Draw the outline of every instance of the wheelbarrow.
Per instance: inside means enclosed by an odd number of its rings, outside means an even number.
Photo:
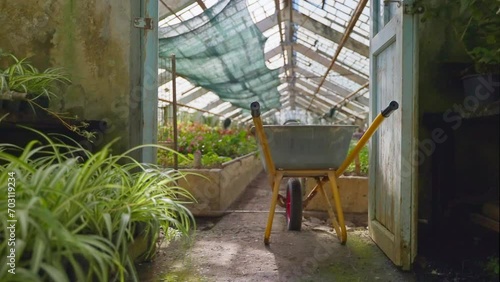
[[[251,103],[250,107],[258,146],[263,162],[264,169],[268,174],[272,192],[271,204],[264,236],[264,244],[269,245],[274,215],[277,204],[286,209],[286,217],[288,230],[300,230],[302,218],[302,211],[318,191],[322,194],[327,204],[330,219],[341,244],[346,244],[347,234],[337,183],[337,179],[347,168],[384,120],[392,114],[399,106],[396,101],[392,101],[387,108],[382,111],[377,116],[358,142],[350,154],[348,156],[349,145],[356,126],[340,125],[302,125],[298,124],[282,125],[268,125],[264,126],[260,117],[260,104],[256,102]],[[303,200],[301,182],[296,178],[314,178],[316,182],[315,186]],[[290,178],[287,184],[286,196],[282,196],[279,192],[280,183],[285,176]],[[329,181],[335,208],[335,213],[324,186]]]

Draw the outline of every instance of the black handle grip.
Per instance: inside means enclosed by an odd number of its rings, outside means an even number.
[[[390,116],[393,112],[399,108],[399,104],[395,101],[391,101],[387,108],[382,111],[381,114],[386,118]]]
[[[257,102],[252,102],[250,106],[251,112],[252,117],[259,117],[260,115],[260,106],[259,102],[255,101]]]

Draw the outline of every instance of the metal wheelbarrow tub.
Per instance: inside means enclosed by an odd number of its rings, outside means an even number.
[[[260,114],[260,104],[256,102],[251,103],[250,108],[261,155],[265,162],[263,167],[269,166],[266,170],[269,174],[269,179],[272,189],[271,203],[264,235],[264,244],[269,245],[274,215],[277,204],[287,208],[287,222],[290,230],[300,230],[301,213],[293,213],[306,206],[309,200],[313,198],[317,192],[321,193],[328,205],[328,213],[336,234],[342,244],[346,244],[347,234],[337,182],[337,178],[341,175],[384,120],[400,107],[396,101],[391,101],[389,105],[377,115],[366,131],[348,156],[347,155],[351,138],[356,126],[302,126],[298,125],[278,126],[263,126]],[[287,198],[279,194],[281,180],[285,177],[296,177],[298,176],[315,177],[316,185],[304,201],[300,201],[301,193],[297,193],[300,189],[297,181],[290,182],[287,188]],[[332,195],[328,196],[324,186],[328,181]],[[336,217],[329,199],[333,200],[337,215]],[[288,192],[296,192],[297,196]]]
[[[286,170],[304,170],[327,169],[336,170],[343,162],[347,155],[352,136],[357,126],[339,125],[269,125],[264,127],[264,131],[267,137],[271,156],[276,168]],[[267,171],[265,160],[261,157],[265,170]],[[258,141],[260,154],[262,155],[262,150],[261,145]]]

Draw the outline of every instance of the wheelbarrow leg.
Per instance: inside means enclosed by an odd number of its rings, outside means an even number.
[[[330,184],[332,191],[332,195],[334,200],[337,213],[338,217],[338,222],[340,226],[341,230],[340,238],[341,244],[345,244],[347,239],[347,233],[345,224],[344,219],[343,211],[342,210],[338,188],[336,181],[336,175],[334,171],[330,171],[329,173],[328,171],[328,176]]]
[[[269,245],[269,240],[271,232],[273,221],[276,205],[278,200],[279,190],[280,184],[283,177],[283,173],[281,172],[277,172],[275,178],[274,176],[273,191],[273,195],[271,201],[270,207],[267,224],[265,232],[264,241],[265,245]]]
[[[340,241],[341,239],[341,235],[340,237],[341,231],[341,230],[334,213],[333,210],[331,203],[327,194],[326,191],[325,191],[322,183],[321,180],[317,180],[318,189],[320,190],[327,204],[327,210],[332,223],[332,225],[339,239]]]

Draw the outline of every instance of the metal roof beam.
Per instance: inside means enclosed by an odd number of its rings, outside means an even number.
[[[319,94],[323,96],[328,99],[333,100],[331,101],[335,103],[331,105],[333,106],[338,105],[342,100],[343,102],[343,98],[336,95],[332,95],[323,89],[322,88]],[[347,104],[347,106],[346,107],[352,110],[357,112],[366,110],[366,106],[361,105],[355,102],[354,102]],[[313,91],[315,85],[309,81],[303,79],[299,79],[296,81],[300,82],[303,87],[307,87],[308,90],[312,90]]]
[[[179,11],[192,4],[194,0],[158,0],[160,1],[159,6],[159,19],[162,20],[167,17]]]
[[[343,33],[337,31],[293,9],[292,14],[293,22],[304,28],[325,38],[329,40],[338,44],[340,43],[343,36]],[[345,42],[345,47],[365,57],[369,57],[369,46],[366,45],[356,40],[350,38]],[[256,24],[261,31],[265,31],[277,25],[279,20],[273,15],[264,19]],[[289,19],[286,12],[280,11],[282,21],[288,21]]]
[[[208,104],[203,108],[201,109],[206,110],[210,110],[224,103],[225,103],[225,101],[218,99],[220,100],[217,100]]]
[[[312,112],[316,114],[321,116],[325,114],[325,111],[316,105],[314,105],[309,109],[307,109],[307,105],[305,105],[309,103],[302,97],[298,96],[296,101],[298,106],[299,105],[303,110],[307,111]]]
[[[220,112],[218,112],[219,115],[224,116],[224,115],[229,113],[237,109],[239,109],[231,105],[230,107],[229,105],[229,107],[225,109]]]
[[[329,111],[330,108],[329,103],[328,104],[325,100],[323,104],[321,101],[317,101],[315,104],[318,109],[321,109],[322,107],[322,114]],[[305,98],[309,98],[309,95],[299,95],[301,96],[297,96],[307,102],[310,102]],[[304,92],[297,88],[296,92]]]
[[[229,115],[224,117],[225,118],[233,119],[234,118],[242,114],[242,110],[241,108],[237,108],[238,111],[235,111]]]
[[[324,84],[325,88],[327,88],[327,91],[332,91],[332,93],[323,91],[320,93],[327,98],[331,98],[333,107],[334,103],[338,103],[344,99],[344,96],[341,96],[336,93],[330,88],[325,86],[333,86],[336,90],[339,87],[335,84],[329,85],[329,82]],[[354,99],[349,103],[347,107],[353,110],[358,111],[364,111],[368,105],[368,99],[364,97],[363,98],[366,105]],[[307,85],[312,90],[314,86],[318,86],[313,83],[316,78],[307,78],[301,77],[296,79],[296,82],[303,82],[300,84],[304,87]],[[312,74],[298,67],[294,68],[305,75],[306,73],[306,77],[312,77]],[[289,88],[283,88],[280,93],[286,92],[288,93],[292,92]],[[341,89],[347,93],[347,90]],[[286,94],[281,94],[284,96]]]
[[[295,50],[300,53],[309,58],[315,61],[328,68],[331,62],[331,59],[322,55],[307,47],[301,44],[296,44]],[[355,73],[341,66],[337,62],[332,66],[331,70],[338,73],[342,75],[346,78],[361,85],[368,82],[368,78]]]
[[[294,49],[293,51],[294,41],[293,36],[295,31],[292,20],[292,13],[293,9],[292,0],[287,0],[284,7],[286,18],[287,16],[287,21],[285,21],[285,43],[286,43],[284,47],[287,53],[287,60],[286,64],[290,67],[284,71],[287,73],[288,82],[289,86],[293,87],[295,82],[296,76],[293,69],[294,63]],[[293,91],[289,93],[290,101],[290,107],[293,111],[295,108],[295,94]]]
[[[333,92],[327,96],[331,96],[338,97],[338,99],[344,99],[348,94],[349,96],[349,92],[343,88],[339,86],[338,85],[328,81],[326,81],[323,85],[324,88]],[[304,70],[300,68],[297,69],[300,69],[301,74],[302,73],[306,75],[303,77],[299,77],[298,79],[306,83],[316,86],[320,83],[318,83],[319,78],[314,76],[315,75],[311,73]],[[356,106],[357,106],[361,108],[366,107],[368,107],[369,103],[369,100],[365,98],[365,100],[361,100],[364,102],[356,101],[355,100]],[[339,92],[339,89],[343,90]]]
[[[179,98],[177,102],[185,104],[187,104],[192,101],[200,97],[209,92],[208,90],[200,87],[200,88],[189,93],[185,95],[184,95],[180,98]]]
[[[318,53],[302,44],[298,43],[293,43],[294,50],[310,59],[315,61],[326,67],[329,67],[331,59]],[[359,74],[355,73],[340,65],[336,63],[332,68],[332,70],[342,75],[346,78],[352,81],[361,85],[368,82],[368,78]],[[265,54],[265,59],[269,60],[273,57],[281,53],[280,51],[281,47],[277,47],[270,50]],[[343,96],[347,95],[352,91],[346,90],[344,91],[347,92]]]
[[[330,71],[333,69],[343,47],[344,47],[347,40],[350,39],[350,35],[355,26],[355,25],[368,1],[369,0],[360,0],[357,5],[357,6],[346,27],[345,33],[343,35],[341,41],[338,45],[332,58],[327,70],[322,78],[320,83],[314,94],[315,97],[319,92],[321,87],[326,80]],[[314,101],[314,96],[313,99]]]
[[[324,83],[324,87],[334,92],[333,96],[334,95],[341,97],[344,97],[350,93],[350,91],[341,86],[329,81],[328,81]],[[299,79],[306,80],[308,79],[313,82],[318,83],[319,77],[316,75],[300,67],[296,67],[297,72],[301,73],[304,77],[299,77]]]
[[[312,32],[317,34],[321,36],[338,44],[340,43],[344,34],[305,15],[295,10],[293,12],[293,21],[300,26],[307,29]],[[349,49],[365,57],[369,57],[369,46],[366,45],[350,37],[346,42],[344,46]]]
[[[302,88],[300,93],[304,94],[308,98],[312,98],[309,100],[309,104],[310,103],[318,105],[319,104],[323,105],[328,108],[327,109],[324,113],[328,113],[333,106],[331,105],[333,104],[331,100],[327,100],[328,98],[321,96],[317,96],[317,98],[316,99],[312,99],[313,95],[312,96],[312,92],[309,92],[303,89]],[[358,118],[361,118],[361,116],[358,112],[348,108],[344,107],[337,109],[337,112],[343,113],[347,115],[354,116]],[[300,83],[296,86],[300,87]],[[315,101],[318,100],[317,102]]]
[[[317,99],[311,99],[310,103],[312,103],[316,100],[317,100],[323,104],[328,107],[328,111],[334,105],[335,101],[331,101],[331,102],[324,99],[328,99],[328,96],[323,94],[322,91],[319,94],[323,95],[316,98]],[[297,90],[305,94],[305,96],[312,98],[314,97],[313,92],[310,92],[310,90],[314,91],[314,87],[310,86],[302,85],[301,83],[297,83],[297,86],[300,85],[306,89],[302,89],[298,88]],[[357,115],[359,114],[354,110],[350,109],[347,107],[343,107],[339,109],[338,110],[338,111],[346,113],[347,115],[351,115],[355,116],[359,118],[363,118],[362,117]]]

